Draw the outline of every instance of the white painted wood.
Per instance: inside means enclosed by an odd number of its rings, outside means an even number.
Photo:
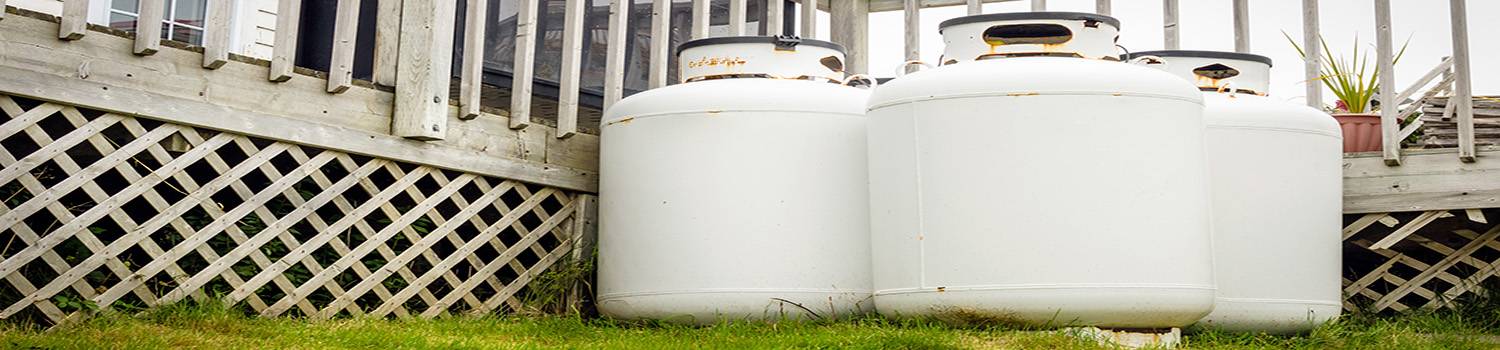
[[[59,24],[58,38],[62,40],[74,40],[81,39],[87,31],[88,18],[90,7],[90,0],[64,0],[63,5],[61,18]],[[96,1],[104,1],[102,0],[93,0]]]
[[[510,119],[510,129],[521,129],[530,125],[531,111],[532,84],[535,64],[537,8],[541,0],[518,0],[517,28],[515,34],[514,62],[512,84]]]
[[[800,21],[799,36],[803,38],[816,39],[817,27],[817,16],[818,12],[817,7],[816,0],[802,0],[799,9]]]
[[[711,8],[710,0],[692,0],[691,17],[691,32],[690,34],[692,39],[707,38],[710,26],[710,12]],[[610,5],[613,6],[613,0]]]
[[[336,11],[334,33],[327,85],[327,92],[334,93],[341,93],[345,91],[352,85],[355,54],[355,41],[359,25],[358,20],[361,0],[338,0]]]
[[[1500,150],[1480,150],[1474,163],[1454,161],[1455,150],[1451,149],[1426,149],[1405,151],[1402,167],[1386,166],[1382,157],[1373,153],[1345,158],[1344,163],[1344,213],[1363,213],[1396,212],[1500,207],[1500,162],[1489,157],[1500,157]]]
[[[1370,245],[1369,249],[1375,250],[1388,249],[1395,244],[1399,242],[1442,216],[1447,211],[1429,211],[1421,214],[1401,227],[1382,239]]]
[[[1459,140],[1459,158],[1465,162],[1474,162],[1477,155],[1475,148],[1475,136],[1472,83],[1472,76],[1467,19],[1467,0],[1450,0],[1451,34],[1453,53],[1453,93],[1449,104],[1455,106],[1455,112],[1458,126]]]
[[[1380,111],[1383,149],[1383,155],[1386,163],[1393,166],[1400,165],[1400,140],[1396,138],[1399,126],[1396,115],[1398,103],[1395,99],[1397,88],[1394,79],[1394,57],[1391,28],[1391,15],[1390,0],[1374,0],[1375,21],[1377,38],[1377,68],[1379,72],[1379,99],[1382,107]]]
[[[401,16],[401,8],[403,0],[377,0],[375,35],[375,52],[373,58],[373,64],[372,79],[375,84],[386,86],[394,86],[396,81],[397,62]]]
[[[389,135],[393,93],[355,86],[341,96],[318,93],[287,94],[287,88],[303,91],[320,91],[325,83],[316,79],[296,79],[279,85],[265,81],[266,67],[233,60],[215,72],[202,71],[200,54],[165,46],[152,60],[136,60],[129,50],[131,39],[103,34],[89,41],[67,42],[57,41],[55,23],[14,15],[0,24],[0,77],[0,91],[31,98],[64,102],[127,115],[137,115],[207,128],[438,167],[580,190],[596,187],[597,135],[581,135],[565,140],[542,137],[527,138],[507,129],[504,115],[477,119],[467,123],[450,123],[454,134],[466,137],[420,145]],[[94,64],[90,79],[76,79],[77,68],[86,62],[112,61],[109,65]],[[49,57],[45,60],[21,59],[25,57]],[[536,135],[550,135],[551,130],[541,130]]]
[[[1452,57],[1447,57],[1442,60],[1439,65],[1436,66],[1410,85],[1407,89],[1401,91],[1395,98],[1396,101],[1404,101],[1416,93],[1420,91],[1435,79],[1445,74],[1454,65],[1454,61]],[[1434,90],[1442,88],[1441,83],[1440,86],[1433,86]]]
[[[1303,44],[1304,52],[1305,102],[1311,107],[1322,110],[1324,106],[1322,96],[1323,86],[1320,82],[1322,63],[1324,59],[1320,36],[1319,0],[1302,0],[1303,6],[1302,18],[1303,22]]]
[[[134,44],[133,53],[144,56],[155,54],[160,48],[161,34],[166,9],[164,1],[138,1],[138,16],[135,27],[136,39]]]
[[[729,0],[729,7],[728,36],[740,36],[745,35],[746,15],[747,7],[746,0]]]
[[[920,15],[919,0],[905,0],[905,9],[903,15],[904,31],[904,57],[905,61],[920,61]],[[918,68],[914,65],[904,65],[902,69],[907,73],[915,72]]]
[[[868,12],[877,12],[900,11],[904,8],[904,0],[866,0]],[[921,8],[933,8],[955,6],[967,6],[969,0],[925,0],[921,2]],[[979,0],[980,3],[999,3],[1023,1],[1024,0]],[[821,8],[830,9],[831,3],[824,3]]]
[[[1235,52],[1250,53],[1250,21],[1248,0],[1233,0],[1232,19],[1234,30]]]
[[[209,0],[207,10],[203,42],[204,51],[203,56],[203,67],[207,69],[217,69],[226,63],[231,49],[231,25],[234,9],[234,2],[230,0]]]
[[[299,24],[301,12],[301,0],[279,0],[275,34],[275,39],[268,80],[275,82],[283,82],[289,80],[293,73],[296,48],[298,41]]]
[[[671,0],[652,0],[652,13],[651,32],[649,50],[648,88],[659,88],[667,85],[669,56],[671,12]]]
[[[863,0],[830,0],[830,40],[841,45],[846,48],[846,74],[868,74],[868,33],[869,1]]]
[[[468,0],[466,8],[466,20],[464,32],[464,40],[460,90],[460,111],[458,115],[460,119],[471,119],[479,116],[480,112],[483,82],[483,71],[486,34],[486,25],[488,14],[488,0]]]
[[[1180,48],[1179,17],[1180,9],[1178,0],[1163,0],[1163,19],[1164,41],[1164,48],[1167,50],[1176,50]]]
[[[981,0],[967,0],[965,4],[966,6],[966,15],[975,15],[983,13]]]
[[[397,80],[391,131],[393,135],[418,140],[441,140],[447,137],[449,85],[451,77],[453,34],[456,3],[452,1],[404,1],[402,11],[402,28],[399,46]]]
[[[605,34],[607,43],[605,68],[603,100],[603,108],[607,110],[623,97],[625,57],[629,33],[626,29],[628,18],[629,0],[610,0],[608,30]],[[701,37],[697,34],[707,35],[707,0],[695,0],[694,4],[695,18],[694,26],[695,38]],[[702,21],[697,18],[702,10]]]
[[[782,35],[784,31],[783,15],[785,2],[782,0],[763,0],[767,2],[765,6],[767,19],[764,24],[765,29],[765,35]]]
[[[557,138],[567,138],[575,135],[578,129],[579,97],[581,86],[582,47],[585,5],[588,0],[566,0],[563,39],[563,46],[561,63],[559,107],[557,121]],[[667,38],[664,34],[660,37]]]
[[[1104,15],[1112,15],[1112,0],[1096,0],[1096,13]]]
[[[1031,0],[1031,5],[1030,9],[1034,12],[1038,12],[1047,11],[1047,0]]]

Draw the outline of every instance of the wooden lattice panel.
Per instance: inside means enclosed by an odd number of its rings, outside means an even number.
[[[1449,307],[1462,298],[1500,280],[1493,280],[1500,271],[1500,225],[1487,222],[1492,218],[1500,218],[1493,209],[1469,209],[1465,210],[1365,214],[1348,216],[1344,230],[1345,248],[1344,292],[1346,309],[1380,312],[1430,308]]]
[[[522,307],[523,288],[543,271],[568,256],[581,232],[586,195],[554,188],[321,149],[15,97],[0,95],[0,251],[0,319],[26,319],[49,324],[61,323],[97,309],[133,310],[184,300],[219,301],[246,306],[263,316],[299,315],[322,319],[338,315],[411,316],[431,317],[452,312],[482,313]]]

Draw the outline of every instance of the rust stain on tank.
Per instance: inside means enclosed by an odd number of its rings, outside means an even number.
[[[693,60],[687,62],[687,68],[693,68],[712,67],[721,66],[730,68],[746,64],[746,60],[738,56],[732,57],[722,57],[713,56],[709,57],[704,57]]]
[[[626,117],[624,118],[609,122],[608,125],[623,124],[627,124],[635,119],[635,117]]]
[[[1008,93],[1005,95],[1013,97],[1032,96],[1041,95],[1037,92],[1016,92],[1012,93]]]

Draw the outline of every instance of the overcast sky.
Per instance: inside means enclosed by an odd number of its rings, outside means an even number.
[[[1271,57],[1275,62],[1271,94],[1282,99],[1301,101],[1305,95],[1303,65],[1295,50],[1282,35],[1283,31],[1301,43],[1301,0],[1251,0],[1252,52]],[[1403,89],[1428,71],[1445,56],[1451,55],[1451,46],[1448,0],[1393,0],[1393,31],[1397,48],[1409,38],[1410,44],[1406,55],[1396,67],[1397,82]],[[1475,94],[1500,95],[1500,27],[1500,0],[1468,0],[1469,19]],[[1233,51],[1231,0],[1181,0],[1181,49]],[[1358,34],[1362,49],[1374,49],[1373,0],[1322,0],[1320,9],[1322,32],[1336,55],[1348,55]],[[1163,48],[1161,0],[1114,0],[1113,16],[1122,20],[1121,44],[1132,51],[1158,50]],[[903,59],[902,11],[872,13],[870,20],[870,71],[878,76],[888,76]],[[922,59],[934,63],[943,50],[937,26],[941,21],[965,15],[964,6],[922,10]],[[1095,0],[1048,0],[1049,10],[1060,11],[1093,12]],[[1029,12],[1029,1],[985,4],[985,13]],[[1324,98],[1331,101],[1331,95],[1325,92]],[[828,31],[819,31],[825,39]]]

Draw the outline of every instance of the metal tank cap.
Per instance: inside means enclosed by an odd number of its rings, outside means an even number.
[[[995,58],[1037,56],[1072,57],[1108,60],[1118,60],[1119,51],[1116,46],[1121,22],[1115,18],[1098,14],[1071,12],[1023,12],[974,15],[956,18],[942,22],[938,27],[946,45],[940,64],[945,64]]]
[[[1182,50],[1139,51],[1128,55],[1126,59],[1139,60],[1146,66],[1160,69],[1194,83],[1201,90],[1268,95],[1270,71],[1273,62],[1269,57],[1245,53],[1212,51]]]
[[[797,79],[823,81],[838,83],[844,81],[845,53],[843,47],[833,42],[788,36],[735,36],[698,39],[682,43],[677,49],[680,83],[714,79],[743,78]]]

